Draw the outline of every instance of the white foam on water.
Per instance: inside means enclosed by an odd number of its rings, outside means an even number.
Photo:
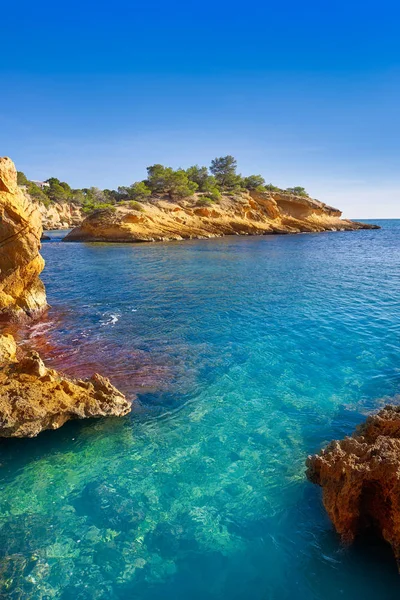
[[[120,315],[114,314],[109,314],[107,320],[101,322],[101,325],[104,326],[113,325],[117,323],[119,319]]]

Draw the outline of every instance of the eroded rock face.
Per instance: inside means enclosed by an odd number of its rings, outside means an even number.
[[[0,158],[0,318],[18,318],[35,315],[47,306],[44,286],[39,277],[44,265],[44,261],[39,252],[42,230],[41,217],[37,209],[17,186],[17,174],[13,162],[8,158]]]
[[[53,203],[46,207],[42,203],[38,204],[38,208],[42,218],[43,230],[62,230],[77,227],[82,223],[84,216],[81,207],[70,203],[65,202],[63,203]]]
[[[70,419],[80,419],[92,417],[123,416],[131,411],[131,403],[107,379],[96,373],[88,380],[73,379],[46,367],[37,352],[30,352],[19,361],[16,358],[16,346],[13,337],[9,335],[0,335],[0,437],[35,437],[42,431],[48,429],[57,429]]]
[[[358,428],[352,436],[340,441],[333,441],[317,455],[309,456],[307,460],[307,476],[310,481],[323,487],[323,503],[337,531],[346,543],[352,542],[357,535],[367,532],[378,535],[391,544],[398,564],[400,567],[400,407],[389,405],[375,415],[368,418],[365,423]]]
[[[243,192],[232,195],[224,194],[218,202],[212,203],[196,193],[192,198],[179,201],[172,201],[164,197],[153,197],[141,204],[140,211],[122,203],[108,210],[98,210],[87,217],[80,226],[70,232],[63,241],[101,241],[124,242],[166,241],[199,238],[209,238],[227,235],[261,235],[277,233],[291,233],[365,229],[378,228],[378,227],[341,219],[341,212],[316,200],[281,192]]]
[[[16,342],[11,334],[5,334],[0,336],[0,366],[7,363],[16,362],[17,360],[16,356],[17,350]]]

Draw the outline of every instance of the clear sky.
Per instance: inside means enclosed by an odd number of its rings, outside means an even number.
[[[399,31],[400,5],[396,1],[309,0],[192,1],[173,0],[88,2],[73,0],[66,2],[21,0],[5,2],[1,7],[0,118],[0,155],[9,155],[30,179],[45,179],[53,175],[77,187],[117,187],[145,177],[145,167],[156,162],[175,167],[209,163],[213,157],[233,153],[243,174],[261,173],[267,181],[283,187],[301,184],[315,197],[343,209],[345,216],[364,218],[400,217],[400,38]]]

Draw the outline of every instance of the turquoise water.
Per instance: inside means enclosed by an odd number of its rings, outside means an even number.
[[[304,479],[304,458],[329,440],[350,433],[366,414],[396,396],[400,385],[400,221],[384,221],[381,230],[289,236],[249,237],[150,245],[84,245],[52,241],[42,244],[47,265],[43,276],[52,308],[49,317],[24,334],[26,342],[39,348],[50,364],[78,375],[99,369],[135,400],[133,413],[127,418],[70,423],[58,431],[43,433],[38,439],[1,441],[0,536],[0,597],[16,599],[244,600],[394,598],[400,594],[400,581],[390,549],[371,543],[343,549],[322,508],[320,490]]]

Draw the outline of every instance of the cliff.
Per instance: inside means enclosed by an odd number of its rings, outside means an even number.
[[[70,419],[80,419],[92,417],[117,416],[126,415],[131,409],[131,405],[122,393],[112,386],[109,380],[97,374],[86,380],[70,378],[46,367],[37,352],[29,352],[19,362],[16,356],[17,350],[13,336],[9,335],[0,335],[0,437],[33,437],[42,431],[48,429],[57,429]]]
[[[7,318],[17,318],[35,315],[47,305],[44,286],[39,277],[45,263],[39,253],[42,230],[41,217],[39,211],[17,186],[17,173],[13,162],[8,158],[0,158],[0,317]]]
[[[165,197],[154,197],[142,203],[122,203],[110,209],[96,211],[87,217],[80,226],[72,230],[63,241],[103,241],[126,242],[164,241],[197,238],[209,238],[227,235],[260,235],[278,233],[291,233],[365,229],[377,227],[341,219],[341,212],[318,201],[307,197],[280,192],[248,192],[244,191],[233,195],[224,194],[220,200],[213,202],[200,194],[181,201],[172,201]]]
[[[75,380],[46,368],[37,352],[27,353],[19,362],[15,341],[11,335],[0,335],[0,437],[33,437],[45,429],[56,429],[70,419],[113,415],[120,416],[129,413],[131,406],[124,396],[106,379],[97,374],[86,380]],[[0,158],[0,315],[5,319],[17,320],[23,317],[36,315],[47,306],[44,286],[39,277],[45,263],[39,253],[42,231],[42,218],[38,208],[17,185],[17,173],[13,162],[8,158]]]
[[[377,414],[368,418],[364,424],[358,428],[352,436],[340,441],[333,441],[317,455],[309,456],[307,460],[307,476],[310,481],[321,486],[323,490],[323,503],[337,531],[346,543],[352,542],[356,536],[365,533],[370,533],[380,536],[391,545],[400,569],[400,407],[387,406]]]
[[[47,207],[40,202],[37,206],[41,215],[43,228],[45,230],[58,230],[74,228],[80,225],[84,219],[84,215],[80,206],[70,203],[65,202],[61,203],[52,203]]]

